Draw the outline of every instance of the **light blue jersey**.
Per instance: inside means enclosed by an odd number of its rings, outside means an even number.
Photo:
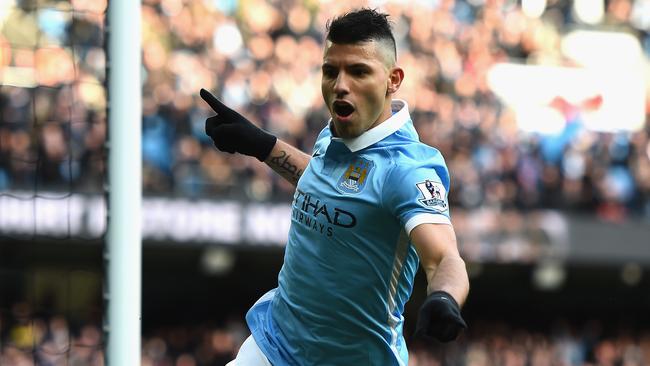
[[[407,365],[408,353],[402,332],[404,305],[410,296],[419,262],[416,250],[409,240],[409,232],[420,223],[450,224],[447,197],[449,174],[442,156],[436,149],[420,143],[405,102],[396,99],[392,104],[394,114],[389,119],[354,139],[333,138],[328,125],[320,134],[315,145],[312,159],[298,182],[292,205],[292,220],[283,266],[279,275],[279,286],[262,297],[248,312],[246,319],[256,342],[273,365]]]

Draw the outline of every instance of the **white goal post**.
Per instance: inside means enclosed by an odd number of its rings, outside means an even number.
[[[141,1],[127,0],[110,0],[108,6],[106,34],[108,38],[107,49],[108,109],[108,150],[108,222],[106,259],[107,283],[105,291],[107,308],[106,331],[107,335],[106,364],[110,366],[139,365],[141,349],[141,280],[142,276],[141,219],[142,185],[141,140],[142,101],[141,74]]]

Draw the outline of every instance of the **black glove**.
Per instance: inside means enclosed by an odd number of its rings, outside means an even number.
[[[230,153],[238,152],[245,155],[252,156],[263,162],[270,154],[278,138],[257,127],[247,119],[235,111],[226,106],[205,89],[200,89],[200,95],[218,115],[210,117],[206,120],[205,130],[207,135],[211,137],[217,149]]]
[[[415,337],[427,340],[435,339],[441,342],[449,342],[455,340],[462,330],[468,328],[461,315],[459,305],[451,295],[444,291],[435,291],[428,296],[420,308],[416,328]]]

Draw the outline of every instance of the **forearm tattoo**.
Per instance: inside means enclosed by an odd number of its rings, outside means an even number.
[[[298,181],[304,170],[298,169],[298,165],[292,164],[290,160],[292,155],[288,154],[285,150],[281,150],[277,156],[272,156],[269,161],[271,167],[283,177],[293,183],[293,184],[297,184]]]

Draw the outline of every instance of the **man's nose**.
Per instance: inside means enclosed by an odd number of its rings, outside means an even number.
[[[334,91],[337,96],[340,96],[349,94],[349,89],[348,80],[346,75],[344,72],[340,72],[337,76],[337,78],[334,85]]]

